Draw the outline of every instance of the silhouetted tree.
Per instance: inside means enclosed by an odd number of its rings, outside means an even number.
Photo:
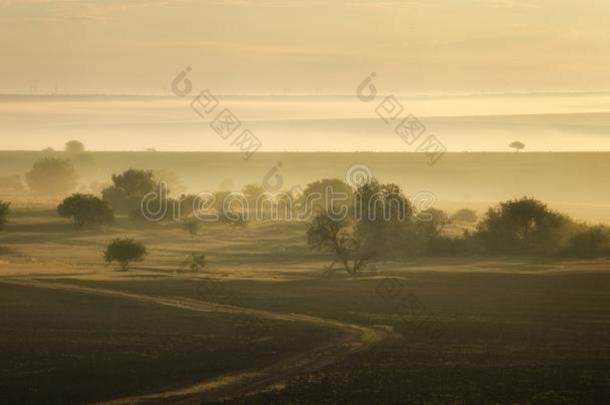
[[[397,254],[401,249],[401,237],[406,223],[412,215],[413,211],[410,203],[402,193],[399,187],[393,184],[382,184],[374,180],[359,187],[353,195],[353,210],[349,210],[349,215],[339,215],[324,210],[318,214],[314,216],[307,230],[307,241],[311,247],[318,250],[334,252],[348,273],[355,274],[373,260],[391,255]]]
[[[32,169],[26,173],[26,180],[31,190],[40,193],[50,195],[60,195],[72,192],[78,184],[78,176],[74,167],[71,161],[63,159],[51,158],[44,158],[35,162]]]
[[[109,263],[115,261],[119,264],[122,271],[126,271],[130,263],[135,261],[137,262],[142,261],[147,253],[145,246],[142,243],[138,242],[131,238],[117,238],[109,244],[104,254],[104,260]]]
[[[360,266],[357,255],[357,248],[353,233],[351,226],[351,220],[347,218],[334,217],[323,211],[314,217],[308,227],[306,235],[308,245],[314,249],[321,251],[325,251],[334,253],[339,261],[343,264],[345,270],[350,274],[355,274]]]
[[[80,227],[110,224],[114,222],[114,214],[108,202],[89,194],[81,194],[77,193],[68,198],[64,199],[62,203],[57,206],[57,211],[60,216],[67,218],[72,218],[76,226]]]
[[[509,252],[526,254],[535,253],[549,253],[558,247],[559,229],[570,222],[568,218],[547,208],[542,202],[531,198],[523,197],[523,198],[504,202],[495,208],[490,208],[478,226],[477,235],[490,252]]]
[[[128,212],[132,213],[139,210],[142,199],[145,195],[154,191],[160,191],[154,178],[153,172],[148,170],[142,170],[130,169],[120,174],[112,174],[113,185],[102,190],[102,196],[104,200],[109,202],[114,210],[118,212]]]
[[[362,256],[372,259],[378,257],[398,254],[402,248],[402,241],[400,237],[403,231],[413,214],[413,209],[411,204],[402,192],[399,186],[390,183],[386,184],[380,183],[375,179],[358,188],[354,194],[354,200],[353,213],[355,221],[355,238],[359,243]]]
[[[72,141],[68,141],[65,145],[65,151],[69,153],[80,153],[84,152],[85,148],[84,144],[81,142],[77,140],[70,140]]]
[[[513,141],[509,146],[510,148],[514,148],[516,151],[517,152],[524,149],[525,148],[525,144],[519,141]]]

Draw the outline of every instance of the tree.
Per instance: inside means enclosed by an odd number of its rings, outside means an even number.
[[[80,227],[110,224],[114,222],[114,214],[108,202],[89,194],[82,194],[78,193],[64,199],[62,203],[58,205],[57,210],[58,214],[62,217],[73,219],[75,226]]]
[[[559,229],[570,222],[569,218],[553,211],[540,201],[526,197],[503,202],[497,207],[489,209],[477,229],[477,235],[491,252],[509,252],[525,254],[536,253],[546,253],[558,247]]]
[[[376,179],[357,188],[354,194],[353,214],[356,221],[355,232],[360,245],[361,254],[370,260],[375,257],[396,255],[403,249],[401,236],[413,213],[412,205],[404,195],[399,186],[390,183],[386,184],[379,183]]]
[[[261,185],[253,184],[248,184],[242,188],[242,193],[248,202],[250,208],[254,208],[258,198],[265,193],[265,189]]]
[[[359,187],[353,195],[353,208],[349,216],[339,215],[323,210],[313,218],[307,230],[307,240],[309,245],[316,250],[329,251],[334,252],[348,273],[355,274],[369,264],[371,260],[395,254],[401,250],[401,237],[406,223],[412,215],[413,211],[411,205],[398,186],[391,184],[382,184],[374,180]]]
[[[326,251],[334,253],[343,265],[345,270],[350,274],[355,274],[358,270],[361,263],[357,255],[357,248],[351,227],[351,220],[347,218],[336,218],[324,211],[316,215],[312,220],[307,229],[307,244],[314,249],[321,251]]]
[[[471,209],[463,208],[454,213],[450,218],[451,221],[456,221],[470,223],[475,223],[478,219],[476,211]]]
[[[156,190],[160,191],[157,187],[158,185],[154,178],[153,172],[149,170],[142,170],[130,169],[120,174],[113,174],[112,179],[113,185],[102,190],[102,196],[104,200],[109,202],[114,210],[118,212],[132,212],[139,209],[143,196]]]
[[[322,179],[322,180],[309,183],[297,201],[303,211],[313,214],[319,213],[325,211],[330,214],[334,214],[347,213],[353,202],[353,188],[340,179]]]
[[[524,149],[525,148],[525,144],[519,141],[513,141],[509,146],[510,148],[514,148],[516,151],[517,152]]]
[[[84,152],[85,148],[84,144],[81,142],[77,140],[70,140],[72,141],[68,141],[65,145],[65,151],[69,153],[80,153]]]
[[[60,195],[72,192],[78,184],[78,176],[74,167],[71,161],[63,159],[51,158],[42,158],[34,163],[33,167],[25,176],[30,189],[36,192],[49,195]]]
[[[109,244],[104,254],[104,260],[109,263],[115,261],[119,264],[122,271],[126,271],[130,263],[135,261],[137,262],[142,261],[147,253],[145,246],[142,243],[138,242],[131,238],[117,238]]]
[[[206,265],[206,255],[201,252],[193,252],[187,257],[187,261],[184,263],[184,267],[188,268],[191,271],[196,272],[200,271],[204,269]]]
[[[8,215],[10,212],[10,203],[6,202],[0,201],[0,229],[3,229],[4,225],[6,224]]]

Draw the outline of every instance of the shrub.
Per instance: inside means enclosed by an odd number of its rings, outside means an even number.
[[[476,211],[471,209],[464,208],[455,212],[450,218],[451,221],[463,222],[468,223],[475,223],[478,219]]]
[[[591,259],[601,257],[610,257],[610,229],[603,226],[594,226],[578,233],[571,238],[563,251],[564,255],[572,257],[585,258]]]
[[[76,226],[80,227],[110,224],[114,222],[114,214],[108,203],[90,194],[78,194],[78,193],[64,199],[62,203],[58,205],[57,210],[58,214],[62,217],[68,218],[72,218]]]
[[[571,222],[569,218],[551,210],[543,202],[530,198],[524,197],[520,199],[503,202],[497,207],[489,209],[484,218],[478,226],[477,235],[490,253],[496,253],[500,252],[521,254],[554,253],[559,249],[561,235],[561,228],[567,225]]]
[[[6,224],[8,215],[10,211],[10,203],[6,202],[0,201],[0,229],[3,229],[4,225]]]
[[[130,263],[134,261],[138,262],[143,260],[147,252],[145,247],[142,243],[138,242],[131,238],[117,238],[109,244],[104,254],[104,260],[109,263],[115,261],[119,264],[122,271],[126,271]]]
[[[202,271],[206,265],[206,255],[200,252],[194,252],[189,255],[187,260],[185,263],[185,267],[194,272]]]
[[[58,195],[70,193],[75,189],[78,183],[78,177],[75,168],[71,161],[63,159],[51,158],[44,158],[35,162],[32,169],[25,176],[30,189],[36,192],[49,195]]]

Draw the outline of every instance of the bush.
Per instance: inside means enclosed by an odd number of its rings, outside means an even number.
[[[564,255],[572,257],[593,259],[591,258],[606,257],[610,257],[610,229],[603,226],[594,226],[578,233],[571,238],[563,251]]]
[[[121,271],[126,271],[130,263],[134,261],[138,262],[143,260],[147,252],[145,247],[142,243],[138,242],[131,238],[117,238],[109,244],[104,254],[104,260],[109,263],[115,261],[119,263]]]
[[[451,221],[470,223],[475,223],[478,219],[476,211],[471,209],[464,208],[455,212],[450,218]]]
[[[530,198],[524,197],[520,199],[503,202],[497,207],[488,210],[483,220],[479,223],[476,235],[491,253],[532,254],[542,254],[557,253],[560,246],[560,240],[563,236],[561,228],[571,223],[569,218],[551,210],[543,202]]]
[[[58,205],[57,210],[58,214],[62,217],[68,218],[72,218],[76,226],[79,227],[113,224],[114,220],[114,214],[108,203],[90,194],[81,194],[77,193],[68,198],[64,199],[62,203]]]
[[[194,252],[189,255],[187,260],[184,265],[187,268],[191,271],[196,272],[203,270],[206,265],[206,255],[200,252]]]
[[[6,202],[0,201],[0,229],[3,229],[4,225],[6,224],[8,215],[10,211],[10,203]]]
[[[31,190],[40,193],[50,195],[60,195],[72,192],[78,184],[78,177],[75,168],[71,161],[63,159],[51,158],[44,158],[35,162],[32,169],[26,175],[26,180]]]
[[[138,216],[141,201],[144,196],[156,190],[157,184],[154,178],[152,171],[130,169],[120,174],[116,174],[112,175],[113,185],[102,190],[102,196],[105,201],[108,201],[116,212],[129,213]]]

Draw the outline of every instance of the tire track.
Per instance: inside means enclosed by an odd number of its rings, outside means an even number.
[[[265,390],[284,381],[289,377],[299,373],[316,371],[349,355],[367,349],[394,334],[390,327],[367,327],[308,315],[292,313],[281,313],[234,306],[181,297],[157,297],[100,288],[93,288],[65,283],[16,279],[2,279],[2,283],[31,287],[51,289],[79,293],[114,297],[199,312],[209,312],[233,314],[238,313],[278,321],[301,322],[342,330],[344,335],[315,348],[258,370],[227,374],[192,385],[157,393],[126,397],[104,402],[111,405],[142,403],[178,403],[182,404],[199,403],[251,394]]]

